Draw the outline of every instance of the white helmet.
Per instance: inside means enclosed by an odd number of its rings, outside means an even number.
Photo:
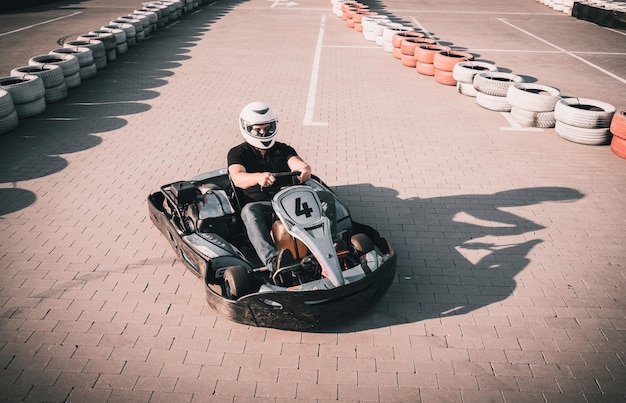
[[[246,142],[255,147],[261,149],[269,149],[274,145],[277,134],[277,117],[275,112],[270,106],[263,102],[252,102],[244,107],[240,114],[240,130]],[[253,129],[253,125],[265,125],[270,124],[263,132]]]

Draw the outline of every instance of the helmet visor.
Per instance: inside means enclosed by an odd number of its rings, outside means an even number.
[[[247,133],[251,136],[260,139],[271,137],[276,133],[277,125],[276,121],[260,124],[252,124],[244,123],[244,128]]]

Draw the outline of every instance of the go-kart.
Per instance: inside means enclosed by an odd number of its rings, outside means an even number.
[[[208,304],[218,312],[236,322],[250,325],[292,330],[313,330],[350,318],[369,309],[385,292],[395,276],[396,255],[392,246],[372,227],[354,222],[348,209],[320,179],[315,177],[305,183],[286,186],[272,197],[276,220],[272,228],[272,236],[279,249],[289,249],[294,259],[286,266],[271,271],[261,262],[248,238],[240,216],[240,203],[241,195],[232,183],[226,168],[203,174],[190,179],[165,185],[148,197],[149,215],[154,224],[167,238],[179,257],[191,271],[204,280]],[[331,232],[331,222],[324,214],[324,207],[317,192],[329,192],[336,206],[336,230]],[[297,173],[275,173],[275,177],[296,176]]]

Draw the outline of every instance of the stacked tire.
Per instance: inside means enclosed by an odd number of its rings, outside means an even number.
[[[41,114],[46,111],[45,94],[45,87],[42,79],[35,75],[25,74],[19,77],[6,77],[0,78],[0,88],[10,93],[13,101],[14,108],[19,119],[27,118]]]
[[[43,82],[45,91],[44,98],[46,104],[57,102],[66,98],[68,94],[68,90],[65,81],[63,73],[59,66],[52,64],[44,64],[37,66],[29,66],[19,67],[11,70],[10,75],[13,77],[22,77],[29,74],[37,76],[41,78]]]
[[[621,110],[614,114],[610,127],[610,130],[613,136],[611,142],[610,148],[614,154],[622,158],[626,159],[626,110]]]
[[[556,103],[554,112],[556,121],[555,130],[560,137],[573,142],[586,145],[607,145],[611,140],[611,133],[610,128],[613,117],[616,111],[615,107],[605,102],[591,99],[581,98],[563,98]]]
[[[424,43],[415,48],[416,72],[422,75],[430,76],[434,76],[435,72],[434,61],[434,57],[437,52],[442,51],[447,51],[452,50],[446,46],[437,45],[435,41],[431,39],[431,43]]]
[[[403,56],[402,47],[402,42],[405,40],[416,40],[424,38],[424,34],[420,32],[410,31],[401,31],[403,32],[398,32],[393,35],[392,40],[392,46],[393,48],[392,53],[393,57],[399,60],[402,60],[402,54]],[[414,56],[414,51],[409,56]]]
[[[79,73],[81,81],[95,77],[97,73],[97,68],[93,56],[93,52],[89,48],[77,46],[79,47],[64,47],[50,51],[50,54],[59,56],[68,55],[74,55],[78,61],[79,67]]]
[[[88,36],[79,36],[76,41],[65,42],[64,47],[69,48],[78,48],[82,47],[90,49],[92,52],[93,61],[97,70],[104,69],[107,65],[106,50],[103,42],[96,39],[92,39]]]
[[[452,72],[454,80],[456,80],[456,86],[459,93],[466,96],[472,97],[476,97],[477,93],[473,83],[475,75],[481,72],[495,72],[499,69],[493,64],[480,61],[468,61],[466,62],[460,62],[455,64]]]
[[[482,72],[475,75],[473,81],[474,88],[476,89],[476,101],[478,105],[486,109],[499,112],[510,112],[511,106],[507,99],[508,90],[511,85],[524,82],[524,79],[520,76],[510,73],[495,71],[497,72]]]
[[[514,121],[522,125],[541,128],[551,128],[555,126],[556,121],[554,113],[555,105],[560,99],[560,91],[554,87],[533,83],[516,83],[509,87],[507,94],[507,100],[511,106],[511,116]]]
[[[368,41],[375,42],[377,37],[376,32],[376,28],[379,23],[389,23],[390,21],[388,17],[380,15],[369,15],[362,18],[363,32],[364,39]]]
[[[106,32],[111,33],[115,38],[116,42],[115,53],[116,51],[116,56],[124,54],[128,52],[128,44],[126,36],[126,32],[121,24],[111,24],[102,26],[99,30],[90,31],[94,33]]]
[[[19,124],[19,119],[16,111],[14,105],[13,100],[10,93],[4,89],[0,89],[0,134],[6,133],[16,128]]]
[[[449,50],[443,50],[436,53],[433,58],[434,78],[437,83],[450,86],[456,86],[456,81],[453,76],[453,70],[455,65],[460,62],[465,61],[465,62],[474,60],[474,56],[470,53],[461,51]]]
[[[415,51],[417,47],[421,45],[426,44],[433,40],[423,37],[408,38],[401,40],[399,51],[399,59],[402,65],[407,67],[416,68],[417,60],[415,56]]]
[[[67,89],[72,89],[81,85],[81,79],[79,71],[80,66],[77,58],[71,54],[50,54],[46,55],[40,55],[32,57],[28,62],[29,66],[57,65],[62,71]]]

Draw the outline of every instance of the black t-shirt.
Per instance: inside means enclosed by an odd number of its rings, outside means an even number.
[[[260,151],[245,142],[234,147],[229,151],[227,159],[228,165],[238,164],[244,166],[248,173],[263,172],[277,173],[282,172],[291,172],[287,162],[292,157],[297,156],[295,149],[288,145],[283,143],[277,142],[261,156]],[[243,204],[252,201],[265,201],[269,200],[284,186],[292,184],[292,178],[288,177],[284,178],[277,178],[276,182],[270,187],[264,187],[262,191],[258,184],[246,189],[241,189],[241,193],[244,200],[239,201]]]

